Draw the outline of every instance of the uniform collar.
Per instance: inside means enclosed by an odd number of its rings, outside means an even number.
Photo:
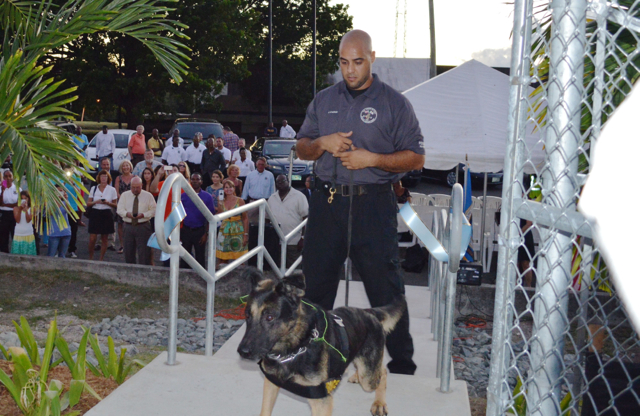
[[[377,74],[372,73],[373,81],[369,88],[362,95],[366,96],[369,98],[376,98],[379,94],[381,90],[382,86],[382,82],[378,78]],[[343,79],[338,85],[339,92],[345,95],[351,97],[347,89],[346,84]]]

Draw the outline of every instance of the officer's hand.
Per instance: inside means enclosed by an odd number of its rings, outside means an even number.
[[[353,132],[351,131],[347,133],[341,132],[334,133],[330,135],[322,137],[322,148],[326,151],[336,156],[337,153],[345,151],[349,149],[353,142],[349,138]]]
[[[377,156],[376,154],[364,149],[358,148],[356,146],[352,146],[353,150],[349,151],[339,152],[335,156],[340,158],[344,167],[351,170],[356,170],[365,168],[370,167],[375,167],[376,162],[375,161]]]

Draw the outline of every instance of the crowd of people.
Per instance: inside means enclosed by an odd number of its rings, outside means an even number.
[[[4,171],[0,197],[0,251],[26,255],[38,255],[41,246],[46,248],[48,256],[76,258],[78,227],[86,227],[88,234],[88,258],[103,261],[108,249],[123,255],[126,262],[132,264],[154,265],[154,253],[147,243],[154,230],[157,200],[166,178],[173,173],[181,173],[208,209],[214,214],[229,211],[261,198],[267,199],[285,233],[289,232],[308,215],[308,199],[300,192],[291,188],[286,176],[276,178],[266,169],[267,161],[259,157],[254,165],[244,140],[225,127],[223,137],[208,136],[204,141],[201,133],[196,133],[191,144],[185,150],[178,130],[174,131],[166,147],[155,128],[149,140],[145,138],[143,126],[138,126],[129,143],[129,159],[122,160],[117,170],[113,169],[112,135],[105,126],[96,136],[98,153],[98,169],[86,195],[71,184],[59,189],[62,199],[70,207],[61,206],[56,209],[57,218],[40,218],[32,205],[29,192],[16,186],[10,169]],[[234,261],[248,251],[249,223],[257,221],[257,213],[247,212],[226,219],[218,225],[218,237],[215,241],[217,264]],[[181,226],[181,244],[205,268],[205,246],[208,240],[209,222],[183,190],[182,203],[187,214]],[[77,150],[83,154],[89,142],[79,126],[74,139]],[[301,250],[302,239],[300,233],[289,242],[290,259]],[[86,201],[85,212],[77,205],[75,197]],[[170,213],[171,205],[169,200],[165,217]],[[71,209],[77,216],[67,214],[67,208]],[[88,219],[88,226],[82,221],[83,216]],[[189,267],[183,260],[180,267]]]

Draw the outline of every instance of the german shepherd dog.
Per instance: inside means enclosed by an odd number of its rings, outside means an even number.
[[[404,295],[385,307],[366,309],[342,307],[329,311],[303,300],[305,285],[303,273],[298,273],[281,280],[265,276],[256,269],[250,269],[245,273],[251,278],[252,288],[246,307],[246,332],[238,348],[238,352],[244,359],[259,360],[259,365],[265,376],[261,416],[271,416],[280,387],[308,399],[313,416],[331,416],[333,406],[332,392],[337,386],[350,363],[354,364],[356,372],[348,382],[359,383],[366,392],[375,391],[375,399],[370,412],[375,416],[387,415],[386,392],[387,371],[383,364],[385,337],[394,327],[407,307]]]

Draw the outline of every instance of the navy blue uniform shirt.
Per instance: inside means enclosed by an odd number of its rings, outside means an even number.
[[[409,150],[421,155],[425,154],[423,136],[412,106],[404,96],[380,80],[374,73],[373,82],[366,92],[353,99],[343,81],[319,92],[308,107],[304,123],[297,135],[297,139],[306,138],[314,139],[333,133],[354,131],[350,138],[355,146],[379,154],[389,154],[404,150]],[[366,168],[353,171],[353,183],[357,185],[366,184],[383,184],[400,180],[404,174],[387,172],[377,168]],[[333,175],[335,158],[326,152],[318,159],[315,173],[324,181],[330,181]],[[341,160],[337,159],[337,184],[349,184],[349,170],[342,166]]]

